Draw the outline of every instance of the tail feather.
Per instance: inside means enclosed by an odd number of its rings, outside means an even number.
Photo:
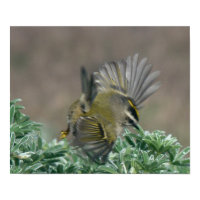
[[[89,90],[87,98],[87,101],[90,102],[90,106],[91,104],[95,98],[97,94],[97,89],[96,88],[94,75],[92,73],[90,80],[89,86]]]
[[[87,97],[89,90],[89,81],[87,72],[85,68],[83,67],[81,67],[81,79],[82,93],[86,95]]]
[[[82,91],[82,95],[80,99],[82,105],[83,105],[82,107],[87,110],[89,110],[90,107],[97,94],[97,90],[96,85],[94,78],[94,75],[92,74],[89,80],[88,75],[86,69],[83,67],[81,67],[81,79]]]

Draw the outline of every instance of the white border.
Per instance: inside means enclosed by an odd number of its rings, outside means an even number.
[[[1,143],[0,147],[1,157],[0,171],[1,175],[1,199],[55,199],[139,199],[182,199],[197,198],[200,197],[199,184],[200,165],[199,152],[200,135],[199,130],[199,105],[200,101],[199,96],[199,68],[199,54],[200,56],[199,45],[200,31],[198,26],[199,22],[199,5],[186,1],[174,1],[170,0],[166,1],[119,1],[115,0],[107,1],[90,1],[86,0],[82,1],[61,1],[39,0],[31,1],[19,0],[17,1],[6,1],[1,7],[0,20],[1,18],[1,35],[0,39],[1,71],[1,125],[3,125],[1,132]],[[191,156],[191,175],[9,175],[9,111],[9,60],[9,44],[10,40],[9,27],[14,25],[27,25],[31,26],[38,25],[44,26],[77,25],[110,25],[149,26],[160,25],[165,26],[178,25],[191,26],[191,110],[191,147],[192,151]]]

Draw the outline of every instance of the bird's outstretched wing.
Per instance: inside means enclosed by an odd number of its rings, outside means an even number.
[[[116,62],[115,61],[106,63],[100,67],[99,72],[94,73],[95,81],[98,86],[98,92],[102,92],[108,89],[115,89],[120,91],[125,94],[132,99],[136,107],[139,108],[141,107],[141,103],[147,99],[151,95],[158,90],[160,86],[160,82],[155,82],[160,73],[159,71],[151,72],[152,66],[151,64],[147,64],[147,58],[144,58],[139,61],[138,59],[139,55],[135,54],[132,58],[131,56]]]
[[[94,161],[98,163],[104,163],[106,160],[108,155],[111,150],[114,143],[111,140],[110,142],[106,136],[106,135],[102,126],[95,117],[80,117],[77,122],[76,124],[75,137],[75,145],[77,145],[82,148],[85,153]]]

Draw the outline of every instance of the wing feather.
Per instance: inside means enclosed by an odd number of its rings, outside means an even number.
[[[156,72],[151,73],[152,65],[147,63],[147,58],[143,58],[139,63],[139,54],[135,54],[133,57],[129,56],[125,59],[122,59],[121,61],[105,63],[102,67],[101,66],[98,74],[97,72],[96,80],[98,87],[99,91],[111,89],[116,89],[122,92],[133,100],[135,105],[138,108],[142,106],[140,104],[156,91],[159,88],[160,84],[153,84],[159,75],[159,71],[154,71]]]
[[[105,135],[104,130],[100,123],[93,117],[80,117],[77,122],[76,125],[76,133],[75,137],[76,145],[80,146],[83,150],[90,158],[96,162],[100,162],[101,163],[105,162],[105,159],[108,155],[113,146],[113,142],[109,142]]]

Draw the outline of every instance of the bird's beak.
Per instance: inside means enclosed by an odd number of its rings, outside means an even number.
[[[132,126],[138,130],[139,130],[139,128],[137,124],[133,121],[129,121],[129,123],[123,123],[124,126]]]

